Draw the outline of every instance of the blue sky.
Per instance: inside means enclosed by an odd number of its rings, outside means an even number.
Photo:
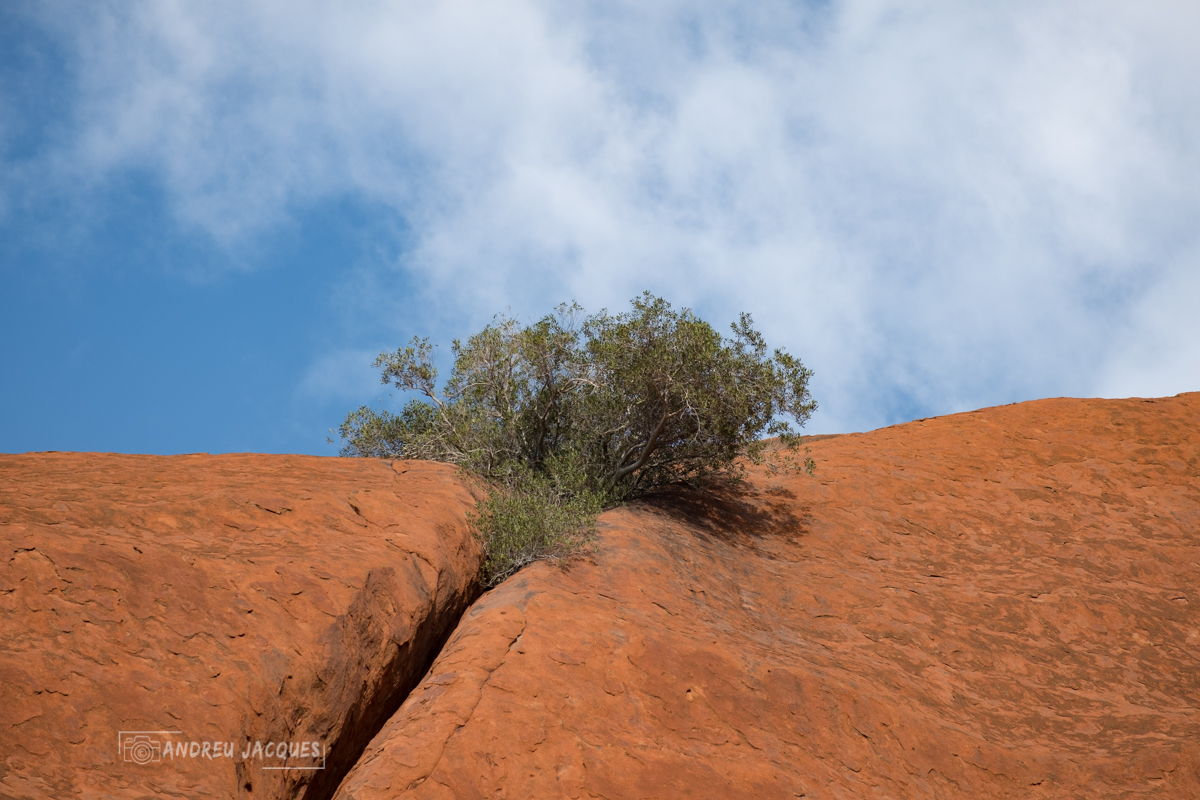
[[[334,454],[324,439],[351,407],[389,401],[369,362],[418,333],[443,342],[472,333],[499,310],[532,320],[565,299],[615,310],[646,288],[723,326],[746,309],[768,337],[816,370],[814,433],[862,430],[931,415],[1048,396],[1159,396],[1200,389],[1200,52],[1200,6],[1190,3],[726,2],[575,2],[307,3],[5,2],[0,16],[0,451],[81,450],[158,453],[251,451]]]

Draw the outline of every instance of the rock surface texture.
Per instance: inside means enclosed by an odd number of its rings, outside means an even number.
[[[680,492],[604,514],[596,555],[563,568],[537,564],[482,597],[464,617],[429,673],[374,740],[337,792],[342,800],[406,797],[737,798],[929,798],[1200,797],[1200,393],[1159,400],[1049,400],[1002,407],[812,442],[817,477],[753,474],[740,490],[708,495]]]
[[[0,661],[0,796],[23,798],[255,797],[329,797],[362,748],[410,691],[476,594],[480,553],[465,521],[474,500],[450,467],[425,463],[256,455],[154,457],[90,454],[25,454],[0,458]],[[289,760],[241,755],[247,747],[288,742]],[[317,764],[300,742],[331,748],[322,770],[266,768]],[[129,748],[139,731],[149,732],[138,747]]]

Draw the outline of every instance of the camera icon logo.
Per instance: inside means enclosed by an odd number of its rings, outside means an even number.
[[[142,765],[161,761],[161,743],[145,733],[140,732],[132,733],[123,734],[121,738],[121,750],[124,761]]]

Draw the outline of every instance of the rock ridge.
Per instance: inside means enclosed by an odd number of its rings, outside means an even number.
[[[257,455],[159,457],[61,453],[0,456],[0,538],[8,549],[0,576],[3,638],[0,642],[0,794],[21,798],[190,796],[321,799],[330,796],[363,747],[415,685],[477,592],[480,552],[465,519],[475,500],[451,467],[427,463]],[[154,741],[220,742],[242,752],[254,742],[315,741],[331,748],[322,770],[265,769],[266,760],[182,756],[130,764],[118,747],[121,731],[179,731]]]

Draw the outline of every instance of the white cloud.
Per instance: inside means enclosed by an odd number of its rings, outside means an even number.
[[[1182,339],[1200,297],[1200,156],[1199,13],[1195,4],[1094,2],[975,4],[857,0],[827,4],[633,3],[456,2],[323,4],[265,1],[226,6],[195,2],[98,4],[58,25],[82,59],[77,138],[56,160],[62,174],[96,179],[127,168],[151,169],[163,180],[178,218],[234,248],[310,201],[351,192],[392,206],[411,223],[418,242],[400,264],[438,297],[443,326],[466,329],[506,306],[533,315],[570,296],[592,308],[618,305],[647,287],[723,321],[750,309],[773,341],[785,343],[818,371],[819,430],[871,428],[905,413],[939,413],[1050,394],[1144,393],[1196,383],[1194,345]]]
[[[1200,270],[1196,270],[1197,254],[1193,252],[1187,263],[1170,272],[1131,307],[1127,319],[1117,321],[1114,344],[1106,354],[1099,377],[1097,394],[1107,397],[1156,397],[1200,390],[1200,315],[1196,311],[1200,297]]]

